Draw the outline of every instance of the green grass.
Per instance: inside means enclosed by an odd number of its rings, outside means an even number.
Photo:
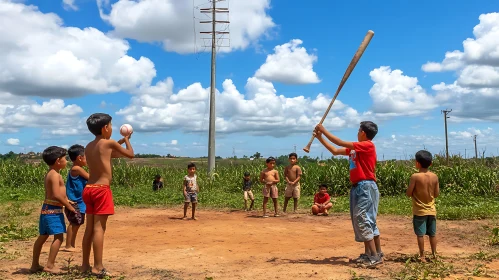
[[[241,209],[243,205],[241,185],[243,173],[248,170],[256,183],[260,172],[265,167],[264,160],[224,159],[217,161],[218,166],[212,177],[207,177],[205,159],[137,159],[132,161],[126,160],[116,160],[113,166],[113,178],[112,189],[116,206],[149,207],[178,205],[183,203],[182,186],[182,179],[186,172],[186,165],[190,160],[198,161],[198,182],[200,186],[200,208],[220,208]],[[498,196],[499,176],[499,163],[498,159],[474,160],[466,160],[456,157],[452,157],[450,166],[444,165],[441,157],[436,156],[431,169],[439,176],[441,195],[437,200],[438,218],[451,220],[462,219],[480,219],[496,217],[499,212]],[[319,183],[326,183],[329,187],[329,193],[336,198],[333,212],[349,212],[348,194],[350,189],[348,161],[344,159],[330,159],[319,164],[309,158],[299,160],[303,171],[301,183],[302,188],[301,209],[309,209]],[[48,166],[44,164],[30,164],[17,160],[0,160],[0,203],[34,201],[41,202],[44,196],[43,185],[43,178]],[[378,213],[411,216],[411,200],[404,196],[410,176],[415,172],[413,161],[387,161],[377,163],[377,177],[381,198]],[[155,174],[161,174],[164,180],[165,189],[153,193],[151,186]],[[256,199],[255,205],[260,209],[262,204],[261,185],[257,182],[253,188]],[[286,158],[279,157],[277,169],[282,177]],[[281,207],[283,203],[284,179],[279,185],[281,195],[279,199]],[[67,174],[67,169],[60,172],[65,180]],[[15,227],[7,227],[4,232],[10,231]]]

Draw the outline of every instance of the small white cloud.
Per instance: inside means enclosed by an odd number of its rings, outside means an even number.
[[[67,149],[69,148],[69,145],[61,145],[62,148]]]
[[[298,47],[302,44],[302,40],[294,39],[287,43],[274,47],[275,53],[268,55],[266,61],[255,73],[255,77],[269,81],[275,81],[287,84],[304,84],[319,83],[320,79],[313,69],[313,64],[317,62],[317,56],[314,54],[308,54],[306,49],[303,47]]]
[[[178,144],[178,140],[172,140],[171,143],[173,145],[177,145]]]
[[[20,144],[20,140],[15,138],[11,138],[7,139],[7,144],[13,146],[18,146]]]
[[[72,10],[77,11],[78,9],[78,7],[74,4],[75,0],[63,0],[63,6],[65,10]]]

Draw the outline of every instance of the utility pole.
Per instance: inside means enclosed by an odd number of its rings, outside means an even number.
[[[444,113],[445,132],[446,150],[446,158],[447,164],[449,164],[449,160],[448,143],[447,126],[447,118],[450,118],[446,115],[452,111],[452,109],[450,110],[442,110],[442,113]]]
[[[233,145],[233,157],[236,158],[235,148]]]
[[[296,154],[296,145],[294,145],[294,151]]]
[[[477,160],[478,156],[477,149],[476,139],[477,135],[474,135],[473,137],[475,152],[475,157]]]
[[[200,23],[211,23],[211,31],[201,32],[199,33],[204,34],[211,34],[211,72],[210,105],[209,137],[208,146],[208,173],[211,174],[215,167],[215,122],[216,118],[215,105],[216,72],[216,63],[217,41],[216,35],[230,34],[228,31],[216,31],[216,23],[224,23],[228,24],[230,21],[217,21],[216,18],[217,13],[229,13],[228,8],[216,8],[216,2],[225,1],[223,0],[211,0],[212,4],[212,8],[204,8],[200,9],[200,13],[211,13],[212,17],[210,21],[200,21]]]

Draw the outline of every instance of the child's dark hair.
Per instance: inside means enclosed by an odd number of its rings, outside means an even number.
[[[324,188],[328,189],[328,186],[325,184],[320,184],[319,187],[319,189]]]
[[[88,118],[86,122],[88,128],[90,132],[96,136],[98,136],[102,134],[102,128],[107,125],[111,122],[112,118],[110,115],[103,113],[95,113],[88,117]]]
[[[293,152],[289,154],[288,158],[290,158],[294,156],[296,158],[298,158],[297,154],[294,152]]]
[[[245,172],[244,175],[246,177],[250,176],[250,173],[249,172]]]
[[[66,156],[67,152],[64,148],[56,146],[50,146],[43,151],[42,156],[43,160],[47,165],[51,166],[55,164],[57,160],[61,158]]]
[[[191,162],[191,163],[188,164],[187,168],[189,169],[193,167],[195,168],[197,166],[195,164]]]
[[[161,179],[161,175],[157,174],[156,176],[155,174],[155,179]]]
[[[74,162],[77,158],[79,156],[84,156],[84,148],[82,145],[76,144],[72,146],[68,149],[68,154],[70,159]]]
[[[269,163],[273,161],[276,161],[274,157],[270,156],[272,157],[268,157],[266,160],[266,163]]]
[[[416,160],[421,166],[423,168],[427,168],[431,165],[432,161],[432,154],[429,152],[425,150],[421,150],[417,152],[415,156]]]
[[[369,140],[371,140],[375,137],[378,132],[378,127],[374,122],[370,121],[362,121],[360,124],[360,129],[365,132],[366,136]]]

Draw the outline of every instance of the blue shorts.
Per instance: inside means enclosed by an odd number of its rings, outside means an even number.
[[[361,181],[351,188],[350,193],[350,213],[355,236],[355,241],[360,242],[370,241],[376,236],[380,236],[376,221],[379,203],[379,196],[380,198],[378,187],[375,181],[364,180],[366,181]]]
[[[426,215],[428,216],[413,216],[413,223],[414,231],[417,236],[421,237],[425,235],[432,237],[436,236],[436,216],[430,215]]]
[[[189,202],[195,203],[199,202],[197,200],[197,193],[187,193],[187,196],[184,196],[185,200],[183,201],[186,203],[191,203]]]
[[[39,235],[54,235],[59,234],[66,233],[66,229],[64,215],[61,206],[55,206],[47,204],[43,204],[40,216],[39,223]]]

